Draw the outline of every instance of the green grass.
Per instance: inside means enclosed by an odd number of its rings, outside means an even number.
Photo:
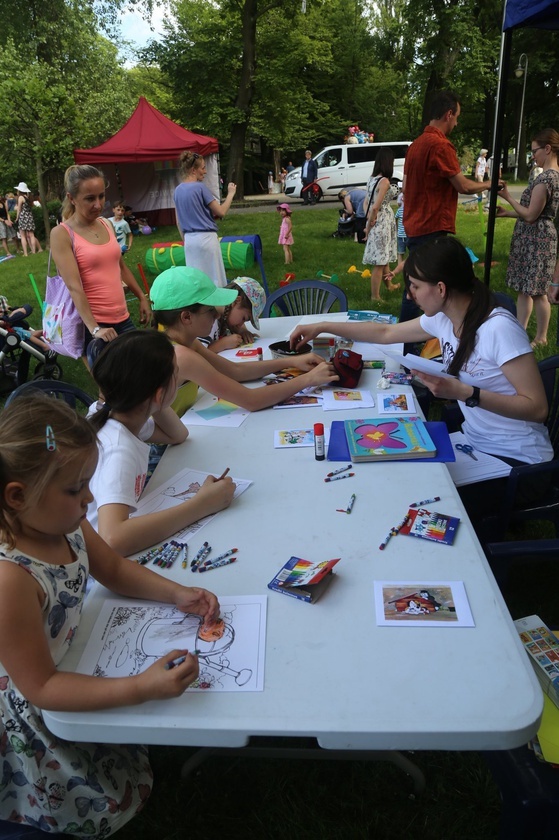
[[[498,834],[500,804],[497,790],[481,758],[476,753],[426,752],[411,756],[427,777],[427,793],[420,799],[410,798],[411,785],[402,772],[387,764],[370,762],[309,761],[216,757],[207,760],[189,780],[180,780],[181,763],[194,751],[189,749],[156,747],[151,750],[156,779],[154,792],[142,814],[119,832],[120,840],[180,840],[190,834],[234,838],[324,840],[384,840],[398,835],[414,840],[493,840]],[[271,209],[230,214],[219,226],[222,235],[260,234],[263,245],[263,256],[270,290],[277,288],[287,269],[295,271],[297,279],[315,278],[319,268],[328,274],[336,273],[352,308],[370,308],[370,285],[357,274],[347,275],[349,265],[361,266],[363,247],[352,242],[331,238],[338,219],[338,205],[328,204],[293,213],[294,265],[285,267],[282,248],[278,244],[279,216]],[[505,596],[513,618],[537,612],[551,625],[559,625],[559,607],[555,594],[558,582],[556,564],[548,562],[514,568]],[[31,301],[36,307],[30,322],[40,327],[40,316],[26,272],[32,271],[43,292],[47,261],[46,253],[0,263],[0,291],[13,305]],[[513,220],[497,220],[491,286],[496,290],[506,291],[504,279]],[[459,238],[483,261],[485,246],[479,216],[459,206],[457,222]],[[139,280],[137,265],[152,242],[177,241],[177,230],[165,227],[148,237],[137,237],[126,260]],[[81,362],[62,358],[65,379],[94,394],[93,382]],[[399,314],[401,294],[383,292],[382,311]],[[540,358],[554,353],[558,310],[554,307],[549,334],[552,343],[537,351]],[[138,316],[134,300],[130,306],[133,318]],[[528,327],[533,338],[534,325]],[[227,272],[231,280],[236,272]]]

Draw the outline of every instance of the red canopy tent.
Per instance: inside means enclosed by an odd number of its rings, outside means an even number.
[[[172,121],[150,104],[144,97],[140,97],[137,107],[124,126],[104,143],[94,148],[74,150],[74,158],[77,164],[90,164],[101,168],[110,183],[107,193],[109,203],[119,199],[131,206],[135,214],[145,217],[151,225],[175,224],[173,194],[179,180],[177,168],[179,155],[186,149],[197,153],[205,157],[208,170],[205,181],[212,192],[219,198],[219,184],[217,163],[218,143],[215,138],[190,132]]]

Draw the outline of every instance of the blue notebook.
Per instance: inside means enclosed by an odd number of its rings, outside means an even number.
[[[451,442],[446,424],[441,421],[426,421],[425,426],[437,449],[437,453],[434,457],[426,458],[415,458],[414,461],[421,463],[446,462],[453,462],[457,459]],[[343,421],[335,421],[331,423],[329,444],[326,458],[330,461],[345,461],[349,463],[351,459]]]

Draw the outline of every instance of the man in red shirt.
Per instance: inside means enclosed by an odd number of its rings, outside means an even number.
[[[466,178],[462,173],[455,148],[448,138],[457,124],[460,113],[460,102],[452,91],[440,91],[433,96],[429,111],[430,121],[423,133],[411,145],[407,152],[404,173],[403,190],[405,199],[403,222],[407,237],[407,246],[410,251],[432,238],[456,233],[455,225],[458,193],[473,195],[484,191],[486,185]],[[420,313],[413,301],[408,300],[404,291],[400,320],[405,321],[417,317]]]

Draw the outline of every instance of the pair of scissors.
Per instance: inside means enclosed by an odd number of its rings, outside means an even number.
[[[477,457],[473,453],[473,446],[466,444],[456,444],[455,447],[458,450],[469,456],[473,459],[477,461]]]

